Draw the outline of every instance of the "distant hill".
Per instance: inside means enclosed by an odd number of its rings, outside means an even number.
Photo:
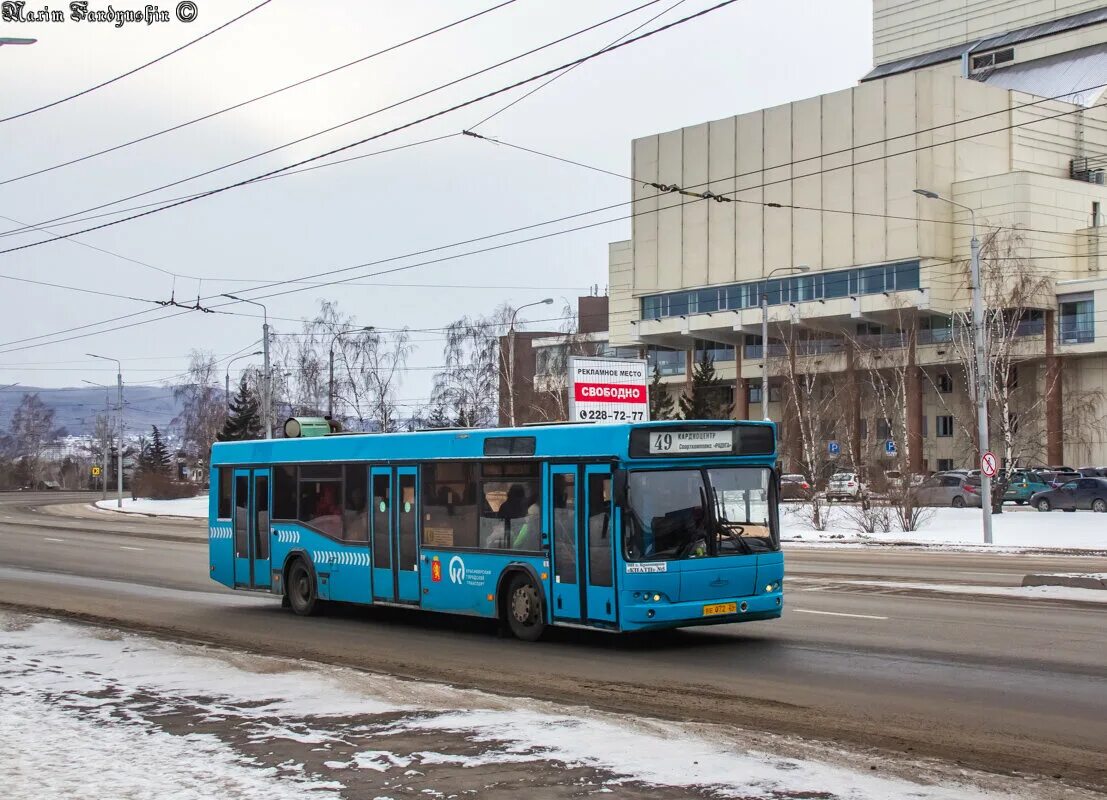
[[[94,387],[41,388],[20,386],[0,392],[0,432],[6,432],[12,414],[25,393],[37,393],[43,402],[54,409],[56,424],[65,427],[68,433],[75,435],[94,433],[96,416],[104,413],[105,390]],[[146,433],[153,424],[165,430],[180,411],[173,397],[172,389],[164,387],[124,386],[125,411],[124,420],[126,429],[131,433]],[[113,387],[110,395],[111,405],[115,405],[116,394]]]

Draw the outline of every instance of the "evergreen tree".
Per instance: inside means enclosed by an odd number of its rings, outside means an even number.
[[[674,417],[674,401],[666,386],[662,384],[660,368],[655,363],[651,382],[648,390],[650,419],[656,421],[670,419]]]
[[[687,420],[712,419],[726,419],[730,417],[733,405],[727,399],[728,386],[717,377],[712,359],[708,351],[704,348],[701,358],[693,368],[692,383],[680,398],[679,405],[681,418]]]
[[[166,445],[157,426],[152,426],[152,439],[149,445],[145,461],[145,468],[154,474],[169,475],[171,471],[171,459]]]
[[[264,425],[261,416],[260,402],[256,392],[251,389],[244,376],[230,405],[230,412],[227,416],[223,428],[217,436],[217,441],[237,441],[262,438],[264,431]]]

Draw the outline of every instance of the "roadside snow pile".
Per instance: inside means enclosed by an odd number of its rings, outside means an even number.
[[[7,744],[0,766],[0,783],[11,797],[147,797],[195,799],[217,796],[291,798],[391,797],[411,790],[438,797],[476,793],[478,787],[504,788],[503,776],[518,764],[512,779],[539,788],[569,783],[608,794],[645,786],[658,797],[819,797],[828,800],[959,800],[1010,797],[1022,792],[986,792],[967,785],[973,774],[918,763],[919,782],[896,777],[903,760],[878,762],[869,754],[858,768],[857,757],[836,749],[813,752],[811,743],[714,726],[695,726],[608,714],[291,660],[167,643],[139,636],[0,612],[0,740]]]
[[[788,505],[781,506],[782,540],[789,542],[840,543],[911,543],[928,545],[965,546],[983,547],[981,513],[979,509],[934,508],[925,510],[927,518],[920,530],[905,532],[897,530],[894,522],[885,530],[868,533],[858,532],[845,507],[837,506],[823,509],[823,514],[830,514],[827,529],[822,531],[813,530],[804,519],[804,505]],[[1107,550],[1107,516],[1087,511],[1074,513],[1005,510],[1002,514],[992,516],[994,548],[1070,549]]]
[[[141,498],[136,500],[124,497],[122,509],[117,508],[117,499],[100,500],[95,503],[96,508],[109,511],[139,514],[154,516],[166,516],[190,518],[208,518],[208,495],[204,494],[196,497],[167,500],[157,500]]]

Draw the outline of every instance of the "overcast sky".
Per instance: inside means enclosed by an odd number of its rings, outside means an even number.
[[[462,136],[446,140],[252,185],[79,237],[77,241],[184,276],[176,279],[176,298],[182,301],[382,259],[628,200],[629,182]],[[871,66],[871,2],[864,0],[742,0],[698,20],[588,63],[479,128],[481,134],[628,174],[632,138],[849,87]],[[80,164],[0,187],[0,230],[35,223],[113,201],[264,151],[436,86],[639,5],[645,0],[522,0],[433,37],[237,111]],[[220,109],[412,37],[495,4],[495,0],[415,0],[411,2],[276,0],[176,55],[82,98],[0,125],[0,181],[83,155]],[[182,370],[192,347],[227,356],[260,339],[260,318],[196,313],[181,315],[134,300],[100,297],[0,279],[0,385],[64,386],[114,379],[114,365],[85,358],[90,350],[123,360],[126,383],[153,383]],[[626,221],[358,282],[379,284],[315,287],[267,301],[276,331],[290,331],[325,298],[377,328],[437,328],[464,314],[485,314],[503,302],[518,305],[554,295],[558,302],[521,313],[537,328],[567,300],[607,282],[607,242],[630,237]],[[169,51],[253,7],[257,0],[199,0],[196,21],[117,27],[88,23],[0,24],[0,36],[37,36],[37,45],[0,47],[0,118],[70,95]],[[223,171],[121,205],[127,207],[232,183],[389,129],[597,50],[676,2],[665,0],[600,29],[404,106]],[[68,240],[0,256],[0,273],[149,299],[168,299],[174,280],[166,274]],[[462,130],[526,91],[522,89],[343,153],[357,155]],[[399,396],[413,405],[428,397],[433,367],[441,363],[441,333],[413,333],[418,345]],[[155,320],[132,328],[19,350],[51,339],[21,340],[140,311],[148,313],[118,323]],[[686,0],[647,29],[714,5],[710,0]],[[35,231],[0,238],[0,249],[45,238]],[[434,284],[533,288],[429,288]],[[581,220],[586,223],[627,213],[619,210]],[[416,263],[408,258],[375,269]]]

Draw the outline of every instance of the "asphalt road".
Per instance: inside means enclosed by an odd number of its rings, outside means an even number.
[[[1107,572],[1107,558],[940,552],[893,549],[787,549],[788,588],[783,620],[628,637],[558,630],[536,645],[498,638],[489,622],[385,609],[335,608],[324,618],[298,619],[269,597],[229,592],[207,580],[206,526],[200,522],[157,520],[62,508],[31,510],[40,503],[85,500],[82,496],[0,494],[0,603],[140,629],[163,635],[351,665],[390,673],[639,714],[730,724],[957,762],[984,770],[1052,776],[1086,787],[1107,791],[1107,606],[1070,602],[964,596],[860,586],[853,579],[1017,586],[1027,571]]]

